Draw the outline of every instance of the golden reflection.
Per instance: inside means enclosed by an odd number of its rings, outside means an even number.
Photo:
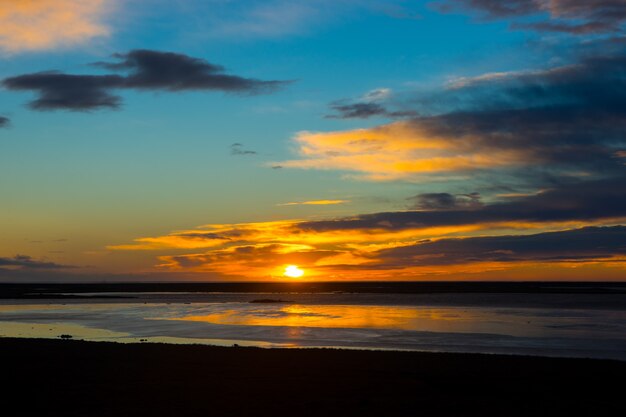
[[[484,322],[485,314],[471,309],[445,308],[423,308],[392,306],[356,306],[338,305],[322,306],[318,305],[310,306],[294,304],[280,307],[273,306],[261,307],[250,310],[233,309],[204,315],[193,315],[170,319],[228,325],[267,326],[306,327],[333,328],[370,328],[421,331],[466,331],[472,327],[471,322]]]

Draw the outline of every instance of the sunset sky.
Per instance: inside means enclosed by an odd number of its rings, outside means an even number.
[[[0,0],[0,282],[91,281],[391,280],[626,280],[626,1],[617,0]],[[283,275],[287,265],[298,266],[305,275],[294,278]]]

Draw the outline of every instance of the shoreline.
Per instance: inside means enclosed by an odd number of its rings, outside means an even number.
[[[469,282],[457,281],[432,281],[380,282],[376,281],[362,282],[321,281],[313,282],[238,282],[174,283],[170,282],[148,283],[0,283],[0,299],[48,299],[52,297],[59,299],[84,298],[99,298],[103,295],[93,295],[99,293],[107,293],[107,297],[115,298],[114,293],[233,293],[283,294],[294,293],[318,294],[322,293],[373,294],[555,294],[622,295],[626,294],[626,282],[575,282],[556,281],[518,282],[494,281]],[[81,295],[86,293],[93,294],[89,296]]]
[[[0,338],[0,348],[4,361],[4,373],[11,383],[4,393],[11,416],[124,416],[129,415],[176,416],[216,415],[220,416],[275,415],[407,416],[421,414],[431,416],[523,416],[623,415],[626,411],[619,382],[626,372],[626,362],[610,360],[535,357],[531,356],[333,349],[298,349],[180,345],[153,343],[129,344],[67,340]],[[29,396],[38,400],[28,402]]]

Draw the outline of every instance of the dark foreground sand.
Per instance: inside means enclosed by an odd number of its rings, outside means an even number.
[[[625,382],[626,362],[480,355],[332,350],[300,350],[182,346],[155,344],[131,345],[52,340],[0,339],[0,354],[4,386],[1,398],[3,416],[75,416],[88,417],[111,416],[381,416],[626,416]]]

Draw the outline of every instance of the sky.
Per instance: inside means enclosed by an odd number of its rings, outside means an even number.
[[[545,280],[626,281],[626,1],[615,0],[0,0],[0,282],[232,281],[353,280]]]

